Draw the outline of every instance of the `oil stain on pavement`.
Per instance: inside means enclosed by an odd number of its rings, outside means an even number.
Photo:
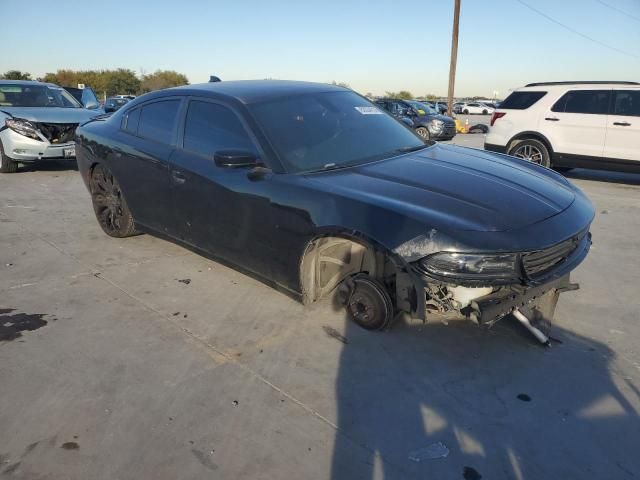
[[[35,314],[17,313],[12,309],[0,309],[0,342],[6,342],[14,340],[21,337],[23,331],[34,331],[47,325],[48,321],[44,319],[45,314]]]

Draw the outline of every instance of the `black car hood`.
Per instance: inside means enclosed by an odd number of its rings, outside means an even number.
[[[437,144],[423,150],[386,160],[350,168],[306,175],[308,179],[324,190],[361,202],[396,212],[419,221],[430,227],[446,230],[459,230],[493,232],[515,229],[536,223],[558,214],[570,206],[575,198],[574,190],[563,177],[550,170],[516,159],[467,148]]]

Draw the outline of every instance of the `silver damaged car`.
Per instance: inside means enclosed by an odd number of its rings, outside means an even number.
[[[31,81],[0,80],[0,173],[12,173],[17,171],[18,164],[51,159],[75,159],[75,151],[74,134],[78,125],[102,113],[101,109],[88,110],[64,89],[54,84]]]

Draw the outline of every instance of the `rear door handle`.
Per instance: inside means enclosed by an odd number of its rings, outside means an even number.
[[[172,178],[174,182],[178,184],[182,184],[186,182],[186,177],[181,171],[177,170],[172,170],[171,175]]]
[[[631,124],[627,122],[613,122],[613,125],[620,126],[631,126]]]
[[[550,121],[559,121],[559,119],[555,117],[546,117],[545,120]]]

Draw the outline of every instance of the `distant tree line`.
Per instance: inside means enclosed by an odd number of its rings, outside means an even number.
[[[183,74],[170,70],[158,70],[153,73],[143,75],[139,77],[130,69],[119,68],[115,70],[83,70],[79,71],[66,69],[61,69],[54,73],[48,73],[38,80],[55,84],[66,87],[75,87],[79,84],[84,84],[93,88],[98,95],[112,96],[118,94],[128,94],[137,95],[151,91],[188,84],[188,78]],[[13,70],[4,73],[0,78],[11,80],[33,80],[30,73]]]
[[[96,70],[78,71],[62,69],[54,73],[48,73],[40,80],[57,84],[63,86],[76,86],[80,83],[91,87],[100,95],[112,96],[118,94],[128,94],[137,95],[151,91],[189,84],[186,75],[170,70],[159,70],[150,74],[143,74],[140,78],[132,70],[120,68],[116,70]],[[31,73],[11,70],[0,75],[0,79],[15,80],[32,80]],[[385,96],[389,98],[407,99],[407,100],[416,98],[410,91],[401,90],[397,92],[389,91],[385,92]],[[432,101],[442,98],[430,93],[421,98]],[[331,84],[351,88],[349,84],[333,80]],[[485,99],[487,97],[473,96],[466,99],[475,100]],[[376,97],[368,91],[365,97],[370,98]]]

